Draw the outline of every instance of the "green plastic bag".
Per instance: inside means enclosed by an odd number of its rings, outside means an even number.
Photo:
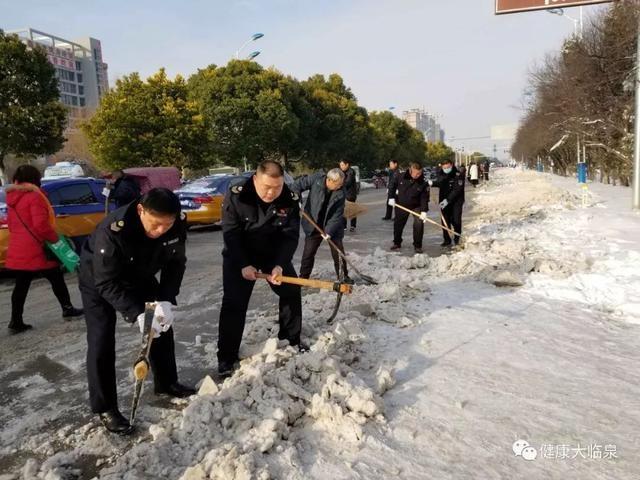
[[[54,243],[50,242],[45,242],[46,246],[55,256],[61,263],[67,271],[72,272],[77,269],[80,261],[80,258],[73,248],[68,239],[64,236],[59,234],[58,237],[59,237],[58,241]]]

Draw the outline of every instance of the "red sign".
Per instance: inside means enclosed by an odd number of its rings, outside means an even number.
[[[615,0],[495,0],[495,14],[501,14],[514,13],[528,11],[579,6],[610,2]]]

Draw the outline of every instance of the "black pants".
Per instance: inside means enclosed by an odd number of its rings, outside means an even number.
[[[442,210],[443,216],[447,223],[449,228],[459,234],[462,234],[462,218],[463,202],[454,202]],[[460,236],[451,234],[443,229],[443,237],[445,243],[451,243],[451,236],[455,237],[453,240],[456,245],[460,242]],[[440,223],[444,226],[444,223]]]
[[[54,294],[58,300],[62,308],[72,307],[68,289],[64,280],[63,273],[61,269],[57,267],[56,268],[36,271],[13,270],[16,281],[11,299],[12,305],[12,312],[11,317],[13,321],[20,321],[23,315],[25,302],[32,280],[38,276],[41,276],[47,279],[51,285]]]
[[[409,213],[400,209],[396,209],[394,223],[394,238],[393,243],[396,245],[401,245],[402,243],[403,230],[408,220]],[[414,216],[413,229],[413,245],[417,248],[422,248],[422,244],[424,231],[424,222],[419,218]]]
[[[81,290],[82,299],[87,328],[87,369],[91,410],[95,413],[100,413],[118,407],[117,396],[115,359],[115,340],[116,312],[114,308],[96,292]],[[149,357],[154,379],[155,390],[165,390],[170,385],[177,382],[177,372],[173,331],[171,327],[168,331],[153,339]],[[137,325],[131,327],[131,335],[136,336],[140,335]],[[133,351],[130,358],[133,362],[139,351]]]
[[[470,181],[474,188],[476,188],[479,182],[478,179],[471,179]]]
[[[393,208],[390,204],[389,206],[389,201],[391,198],[391,192],[388,192],[387,197],[386,210],[384,219],[391,219],[393,215]]]
[[[244,330],[248,305],[255,282],[246,280],[242,276],[240,266],[233,264],[228,258],[223,257],[223,297],[219,320],[218,349],[218,361],[235,362],[238,358],[238,354]],[[269,283],[270,288],[279,296],[279,331],[278,338],[288,340],[291,345],[298,345],[300,341],[302,315],[301,296],[301,290],[299,286],[287,284],[277,286]],[[282,266],[284,276],[297,276],[292,263]],[[253,266],[266,273],[271,273],[273,265],[255,265]]]
[[[312,272],[315,261],[315,256],[319,247],[323,240],[320,234],[314,233],[311,235],[306,237],[302,257],[300,271],[300,278],[309,278]],[[338,254],[333,247],[330,247],[336,273],[339,277],[340,262],[342,262],[342,266],[344,275],[347,276],[348,274],[346,262],[340,258]],[[331,239],[344,254],[344,249],[342,239]]]

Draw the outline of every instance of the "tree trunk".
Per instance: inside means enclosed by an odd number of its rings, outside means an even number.
[[[6,154],[4,152],[0,151],[0,185],[3,185],[8,184],[8,178],[6,177],[5,162],[4,164]]]

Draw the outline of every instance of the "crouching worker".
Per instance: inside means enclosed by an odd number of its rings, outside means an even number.
[[[109,431],[128,435],[133,429],[129,422],[119,411],[117,399],[115,357],[115,340],[116,312],[120,312],[127,323],[137,322],[141,332],[144,324],[145,302],[157,302],[153,326],[156,336],[152,343],[149,357],[154,379],[155,393],[179,397],[189,396],[196,391],[178,383],[172,324],[174,318],[172,307],[176,302],[186,265],[185,247],[186,225],[177,196],[168,189],[156,188],[148,192],[137,202],[133,202],[114,211],[103,220],[82,248],[79,281],[87,327],[87,367],[91,410],[100,416],[102,423]],[[155,279],[160,271],[160,280]]]

